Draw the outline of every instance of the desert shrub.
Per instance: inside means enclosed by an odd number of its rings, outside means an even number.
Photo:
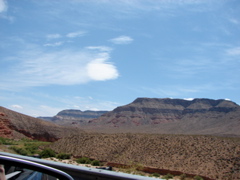
[[[86,157],[83,157],[76,160],[76,162],[80,164],[91,164],[91,160],[90,159]]]
[[[142,171],[144,167],[142,164],[138,163],[134,164],[133,165],[137,171]]]
[[[100,162],[97,160],[93,160],[91,163],[91,165],[96,166],[100,166]]]
[[[185,180],[186,178],[186,174],[181,174],[180,176],[180,180]]]
[[[0,144],[7,145],[15,145],[14,141],[10,139],[6,138],[0,137]]]
[[[156,173],[151,174],[155,177],[160,177],[160,174]]]
[[[6,139],[2,137],[0,137],[0,144],[5,144],[6,143]]]
[[[194,180],[202,180],[204,179],[200,176],[194,176]]]
[[[29,154],[26,149],[14,146],[10,147],[10,149],[11,149],[17,153],[17,154],[24,155],[25,156]]]
[[[71,155],[69,154],[63,153],[59,153],[56,157],[59,159],[70,159]]]
[[[48,148],[46,149],[44,149],[40,154],[40,155],[42,158],[55,157],[56,155],[56,154],[52,149]]]
[[[30,142],[34,141],[34,140],[27,138],[21,138],[21,140],[19,141],[24,142]]]
[[[173,175],[168,173],[167,175],[163,176],[163,179],[167,179],[167,180],[174,177]]]
[[[40,147],[36,144],[32,143],[25,143],[24,146],[26,150],[26,152],[27,150],[29,154],[37,154],[38,152],[38,148]]]

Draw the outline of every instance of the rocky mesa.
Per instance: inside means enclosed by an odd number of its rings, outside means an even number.
[[[109,111],[92,111],[90,110],[84,111],[73,109],[66,109],[68,110],[63,110],[61,111],[56,115],[52,117],[38,117],[41,119],[53,122],[54,123],[61,125],[76,125],[80,126],[88,124],[89,120],[91,120],[99,117],[104,114],[108,112]]]
[[[92,129],[98,131],[103,132],[107,129],[112,132],[144,132],[149,133],[172,134],[201,134],[224,135],[240,135],[240,106],[234,102],[222,99],[218,100],[208,99],[194,99],[190,101],[181,99],[159,98],[139,98],[127,105],[118,107],[112,111],[104,114],[96,119],[90,120],[86,128]]]

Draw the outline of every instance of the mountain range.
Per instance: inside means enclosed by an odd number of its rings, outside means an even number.
[[[240,133],[240,105],[228,100],[198,99],[188,100],[164,98],[138,98],[131,103],[118,107],[111,111],[95,111],[63,110],[53,117],[44,117],[41,119],[28,116],[5,108],[0,106],[0,137],[10,138],[14,139],[27,138],[44,141],[52,141],[50,148],[59,153],[70,153],[75,157],[87,157],[105,162],[111,165],[122,165],[140,164],[145,168],[149,169],[154,168],[161,172],[176,174],[186,173],[188,175],[201,175],[207,179],[232,180],[239,179],[240,175],[240,143],[239,139]]]
[[[113,111],[85,111],[83,112],[79,110],[63,110],[53,117],[48,119],[52,122],[60,124],[82,128],[85,130],[97,132],[109,132],[113,133],[118,132],[153,133],[166,134],[201,134],[224,135],[240,135],[240,106],[232,101],[222,99],[218,100],[208,99],[203,98],[201,99],[185,100],[181,99],[159,98],[138,98],[131,103],[123,106],[115,108]]]
[[[222,99],[218,100],[208,99],[194,99],[190,101],[181,99],[159,98],[138,98],[132,102],[133,103],[118,107],[111,111],[91,111],[69,110],[64,110],[60,112],[55,116],[41,119],[35,118],[0,107],[0,134],[7,136],[26,136],[34,138],[44,139],[53,141],[65,136],[69,132],[90,132],[113,133],[124,133],[128,132],[137,133],[177,134],[192,134],[213,135],[236,136],[240,136],[240,106],[234,102]]]

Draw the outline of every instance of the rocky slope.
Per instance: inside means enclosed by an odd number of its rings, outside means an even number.
[[[98,118],[90,121],[86,128],[101,132],[108,130],[108,132],[149,132],[154,133],[177,134],[200,134],[233,135],[240,135],[240,106],[233,102],[225,100],[199,99],[195,99],[191,101],[180,99],[171,99],[167,98],[163,99],[153,98],[139,98],[129,104],[124,106],[118,107],[112,111],[104,114]]]
[[[81,130],[74,128],[69,128],[60,126],[53,123],[44,121],[40,119],[35,118],[15,112],[0,106],[0,135],[1,137],[14,138],[28,138],[45,141],[55,141],[63,137],[67,137],[69,135],[73,133],[77,133],[82,132]]]
[[[70,153],[77,157],[81,157],[84,156],[103,161],[129,165],[134,164],[140,164],[141,166],[150,167],[162,170],[177,171],[181,173],[193,174],[208,177],[212,179],[225,180],[235,180],[240,179],[240,138],[228,138],[208,136],[176,135],[143,134],[85,134],[87,133],[62,139],[51,145],[51,148],[58,152]]]

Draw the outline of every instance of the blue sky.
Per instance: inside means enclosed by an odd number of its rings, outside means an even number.
[[[234,0],[84,0],[0,0],[0,105],[13,110],[32,116],[51,116],[64,109],[97,110],[111,110],[119,106],[130,103],[138,97],[161,98],[196,98],[229,99],[240,105],[240,0]]]

